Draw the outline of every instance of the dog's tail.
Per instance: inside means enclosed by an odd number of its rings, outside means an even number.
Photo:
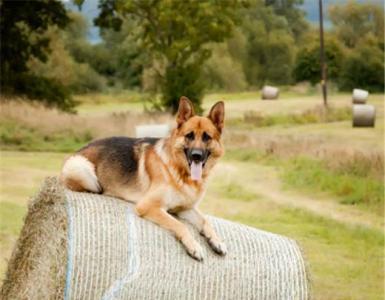
[[[64,186],[71,190],[80,192],[87,191],[96,193],[100,193],[102,190],[95,172],[95,165],[91,162],[85,157],[79,154],[76,154],[67,159],[64,164],[60,176],[60,180]]]

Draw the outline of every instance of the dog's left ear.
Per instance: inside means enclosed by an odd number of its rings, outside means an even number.
[[[208,117],[213,123],[219,131],[221,133],[224,126],[224,103],[223,101],[219,101],[212,107],[208,116]]]
[[[192,102],[186,97],[184,96],[180,97],[179,106],[177,114],[177,122],[178,128],[185,122],[193,116],[195,115],[195,114]]]

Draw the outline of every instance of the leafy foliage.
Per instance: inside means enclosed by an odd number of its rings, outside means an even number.
[[[27,71],[27,62],[30,57],[33,56],[43,61],[47,59],[47,55],[49,43],[49,39],[42,34],[48,29],[48,26],[54,24],[62,28],[68,23],[68,18],[62,4],[57,1],[25,1],[21,2],[15,1],[2,1],[0,8],[1,19],[0,20],[1,36],[2,40],[1,49],[2,60],[1,58],[2,81],[8,79],[14,72],[18,73]],[[29,34],[32,32],[36,33],[32,42]]]
[[[33,100],[40,100],[48,106],[54,106],[65,111],[74,112],[73,109],[76,103],[74,101],[70,96],[69,90],[57,81],[56,80],[40,76],[23,73],[16,77],[13,82],[13,88],[23,95],[28,95],[29,98]]]
[[[365,35],[372,34],[379,40],[383,48],[384,40],[384,13],[383,8],[381,5],[373,3],[359,3],[353,0],[349,0],[345,5],[332,5],[329,10],[330,19],[332,20],[334,30],[338,38],[349,48],[354,48]]]
[[[356,47],[344,60],[341,71],[340,87],[345,90],[351,90],[357,87],[363,88],[375,92],[384,92],[384,54],[378,46],[376,39],[368,37],[359,43]]]
[[[318,38],[318,34],[315,32],[303,42],[303,46],[298,50],[294,70],[294,76],[296,81],[309,81],[313,84],[317,83],[320,79],[320,48]],[[327,70],[329,79],[336,80],[339,78],[342,62],[344,55],[343,47],[336,37],[327,36],[325,40],[325,55],[327,63]]]
[[[299,40],[302,35],[306,32],[309,26],[304,17],[305,14],[303,10],[298,9],[298,6],[304,3],[304,0],[266,0],[265,2],[267,6],[273,6],[274,11],[277,15],[284,16],[286,19],[291,32],[296,40]]]
[[[0,47],[2,59],[1,60],[1,77],[0,84],[3,91],[12,93],[17,92],[38,99],[42,99],[46,102],[64,109],[70,109],[74,103],[71,99],[68,92],[58,82],[39,76],[34,76],[29,73],[28,63],[29,59],[33,57],[41,61],[46,61],[49,50],[49,39],[44,33],[49,27],[54,25],[63,28],[67,25],[69,20],[63,5],[60,1],[55,1],[41,0],[43,1],[2,1],[0,8],[0,33],[2,41]]]
[[[237,18],[237,8],[241,6],[239,1],[231,0],[224,5],[220,2],[186,0],[188,1],[136,1],[102,0],[100,4],[101,12],[96,21],[97,26],[119,29],[123,21],[118,17],[118,13],[126,18],[130,18],[136,24],[140,24],[141,30],[135,34],[140,42],[140,49],[149,56],[161,61],[163,65],[163,72],[159,72],[162,95],[162,101],[164,106],[176,113],[178,101],[181,95],[187,94],[193,102],[197,110],[200,110],[200,103],[204,87],[203,83],[198,83],[201,73],[202,63],[209,58],[210,52],[205,45],[210,42],[221,42],[230,35]]]
[[[294,59],[295,43],[286,18],[275,14],[272,7],[267,7],[260,1],[254,1],[250,7],[243,10],[241,30],[244,35],[247,42],[245,46],[246,48],[246,54],[242,61],[247,81],[252,86],[259,87],[266,83],[281,84],[289,84],[291,81],[291,76]]]
[[[50,27],[44,34],[50,40],[49,45],[51,52],[48,56],[45,62],[32,58],[27,62],[31,73],[39,77],[41,73],[46,77],[55,81],[60,84],[68,90],[68,92],[83,93],[95,91],[101,91],[105,85],[105,79],[99,74],[86,62],[81,62],[77,61],[75,56],[71,54],[71,49],[78,44],[90,45],[86,43],[84,36],[79,34],[82,30],[81,26],[78,30],[60,30],[54,27]],[[76,20],[83,20],[80,15],[72,13],[69,16],[71,21],[69,27],[75,28],[79,27]]]
[[[245,78],[241,61],[236,57],[237,53],[231,54],[230,45],[226,42],[221,44],[212,45],[212,54],[205,64],[202,77],[203,77],[207,86],[212,90],[217,91],[219,90],[231,92],[244,90],[247,86],[246,78]]]

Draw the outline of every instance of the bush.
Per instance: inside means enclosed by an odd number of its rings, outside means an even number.
[[[267,83],[277,84],[281,85],[284,84],[288,84],[292,83],[292,73],[294,62],[294,52],[295,46],[293,37],[284,31],[282,30],[275,30],[270,33],[267,41],[266,42],[265,48],[266,66],[264,72],[266,72],[265,79]]]
[[[293,74],[296,82],[305,81],[309,81],[313,84],[315,84],[321,80],[320,57],[320,50],[318,38],[314,32],[311,36],[302,43],[305,45],[300,48],[297,54]],[[327,37],[325,40],[325,56],[327,64],[327,69],[328,79],[332,79],[336,80],[339,78],[344,52],[342,44],[334,37]]]
[[[106,84],[105,79],[87,64],[83,64],[73,63],[73,74],[74,78],[69,86],[70,90],[77,93],[98,92],[102,91]]]
[[[194,104],[195,112],[198,113],[202,112],[201,104],[205,86],[204,81],[200,79],[201,66],[197,64],[189,64],[185,66],[168,66],[166,69],[166,75],[163,83],[161,87],[162,95],[162,103],[163,107],[170,108],[173,113],[177,113],[180,97],[183,95],[187,96],[192,102]]]
[[[341,89],[346,90],[351,90],[354,88],[361,88],[366,89],[372,92],[384,92],[384,68],[383,51],[376,44],[375,40],[369,38],[361,42],[345,59],[343,63],[339,83]]]
[[[50,39],[50,47],[52,51],[48,57],[47,61],[43,62],[35,59],[31,59],[28,64],[31,71],[35,76],[39,76],[39,74],[44,74],[46,78],[51,78],[65,87],[72,92],[83,93],[93,91],[100,91],[104,88],[105,84],[103,77],[93,70],[91,66],[85,63],[78,63],[66,48],[65,41],[63,37],[63,33],[54,28],[50,28],[46,33]]]
[[[240,91],[245,89],[247,85],[243,70],[241,63],[235,60],[230,54],[226,44],[222,44],[214,47],[212,55],[209,60],[205,63],[205,67],[203,73],[203,77],[206,83],[208,88],[212,90],[233,91]]]
[[[25,96],[30,99],[34,100],[38,100],[42,101],[45,105],[56,107],[64,111],[73,112],[76,102],[72,98],[68,89],[64,86],[53,79],[28,74],[24,74],[16,77],[13,85],[17,93]]]

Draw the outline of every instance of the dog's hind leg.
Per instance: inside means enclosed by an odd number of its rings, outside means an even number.
[[[191,209],[187,210],[178,213],[178,217],[187,221],[196,227],[203,236],[207,239],[208,243],[213,250],[218,254],[222,255],[226,255],[227,251],[226,245],[223,243],[214,230],[212,226],[205,216],[196,208]]]
[[[95,168],[94,164],[85,157],[81,155],[75,155],[67,159],[64,164],[60,176],[60,181],[69,189],[80,192],[87,191],[96,193],[100,193],[102,190],[95,172]]]

